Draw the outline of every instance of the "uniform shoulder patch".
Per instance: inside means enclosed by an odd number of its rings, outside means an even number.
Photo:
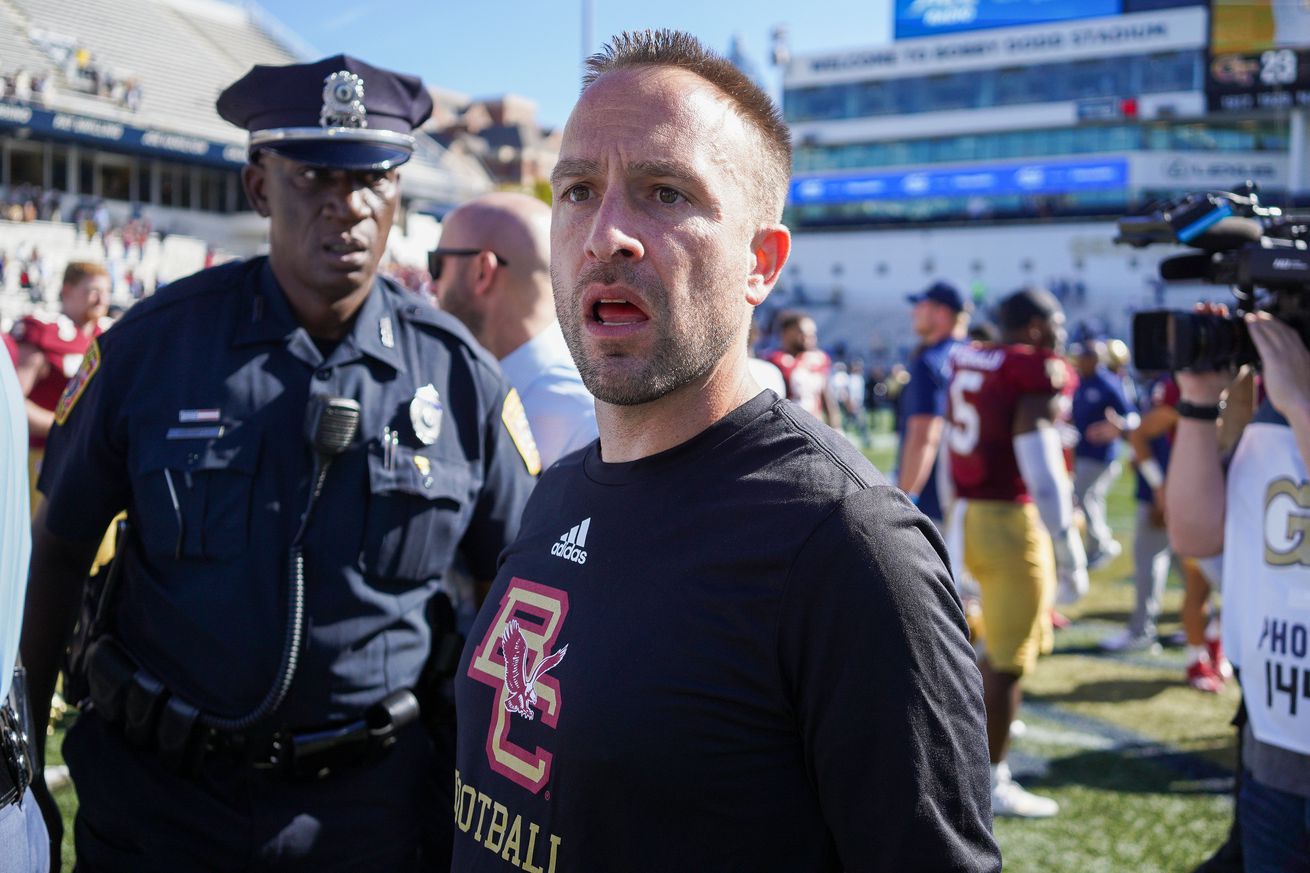
[[[70,379],[56,406],[55,420],[58,425],[64,425],[73,408],[100,367],[101,358],[98,339],[89,347],[78,370]]]
[[[531,432],[524,407],[516,389],[511,389],[506,396],[502,409],[501,418],[530,474],[536,477],[541,471],[541,461],[539,451]]]

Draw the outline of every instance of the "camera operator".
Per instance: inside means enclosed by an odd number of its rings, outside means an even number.
[[[1225,585],[1224,633],[1230,658],[1241,668],[1244,700],[1250,719],[1242,735],[1243,780],[1237,801],[1246,871],[1310,871],[1310,706],[1310,657],[1306,657],[1310,627],[1310,484],[1306,472],[1310,457],[1310,349],[1295,329],[1263,312],[1246,316],[1246,324],[1263,365],[1265,399],[1241,438],[1225,479],[1216,422],[1231,375],[1226,372],[1180,372],[1179,426],[1167,476],[1166,501],[1170,539],[1178,554],[1201,558],[1222,554]]]

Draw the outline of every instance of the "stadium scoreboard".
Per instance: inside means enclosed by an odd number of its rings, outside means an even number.
[[[1211,8],[1210,45],[1206,81],[1207,108],[1213,112],[1246,112],[1265,109],[1280,110],[1310,106],[1310,4],[1302,0],[1214,0]]]

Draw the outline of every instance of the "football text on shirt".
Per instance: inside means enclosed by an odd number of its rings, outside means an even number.
[[[489,795],[463,782],[459,769],[455,773],[455,824],[462,833],[472,833],[473,839],[502,859],[529,873],[554,873],[562,840],[557,834],[543,832],[538,824],[530,821],[526,823],[526,834],[521,814],[511,817],[507,806],[492,799]]]

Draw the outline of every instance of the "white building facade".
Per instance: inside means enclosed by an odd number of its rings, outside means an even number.
[[[1160,287],[1156,265],[1178,248],[1134,250],[1113,244],[1116,218],[1160,199],[1195,190],[1228,189],[1252,179],[1273,203],[1288,196],[1290,128],[1287,109],[1215,114],[1206,109],[1210,19],[1208,4],[1175,0],[1029,0],[1027,4],[994,0],[896,0],[898,40],[889,45],[792,57],[784,73],[784,110],[793,132],[794,164],[787,219],[795,234],[794,256],[775,305],[805,305],[819,318],[825,344],[839,339],[855,352],[871,346],[897,351],[912,343],[904,295],[945,278],[985,305],[1027,283],[1052,286],[1063,295],[1071,317],[1121,334],[1132,310],[1184,303],[1203,295],[1222,298],[1223,289]],[[1021,23],[1025,11],[1046,23]]]

